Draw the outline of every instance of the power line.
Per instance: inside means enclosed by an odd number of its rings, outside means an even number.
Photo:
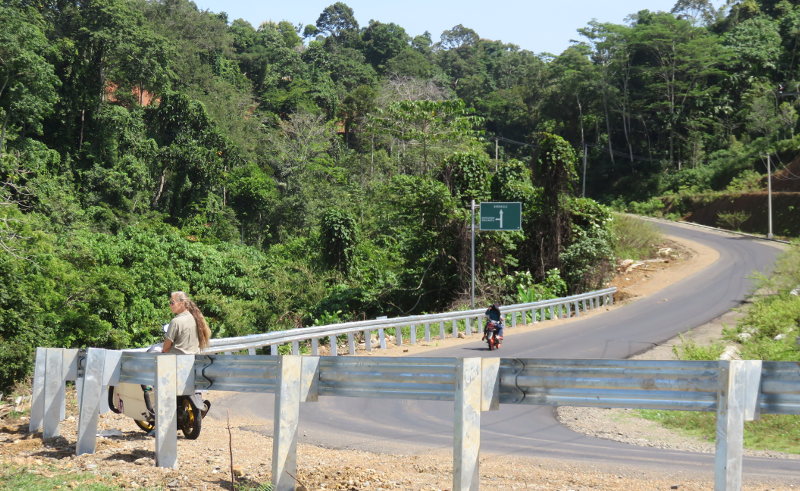
[[[782,171],[790,175],[792,177],[784,176],[774,176],[775,180],[786,181],[799,180],[800,176],[794,173],[789,169],[788,165],[781,160],[779,155],[776,156],[780,162],[782,167],[781,171]]]
[[[617,156],[625,157],[636,161],[655,162],[659,162],[662,160],[645,157],[616,150],[612,148],[611,153]],[[533,148],[538,148],[538,145],[513,140],[502,136],[496,135],[494,139],[504,142],[521,146],[525,146]],[[594,147],[607,149],[606,145],[594,144],[586,144],[587,147]]]

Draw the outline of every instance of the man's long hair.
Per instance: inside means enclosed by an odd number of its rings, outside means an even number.
[[[198,307],[184,291],[176,291],[171,294],[171,298],[181,301],[185,304],[188,312],[192,315],[195,320],[198,340],[200,349],[204,349],[208,347],[211,336],[211,331],[202,313]]]

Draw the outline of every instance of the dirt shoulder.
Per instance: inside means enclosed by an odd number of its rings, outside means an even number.
[[[27,435],[27,417],[0,420],[0,464],[5,473],[19,470],[44,476],[64,475],[63,489],[83,487],[88,483],[70,479],[76,472],[94,473],[96,481],[123,488],[232,489],[232,479],[245,489],[270,482],[272,439],[251,430],[267,424],[266,420],[223,415],[206,418],[199,440],[178,439],[179,465],[177,469],[154,468],[155,442],[136,427],[130,418],[110,413],[99,416],[97,449],[94,454],[75,456],[77,415],[74,392],[68,394],[67,420],[62,423],[60,437],[43,441],[40,435]],[[349,450],[335,450],[301,444],[298,448],[298,482],[307,489],[379,490],[386,489],[439,490],[452,487],[452,454],[450,450],[400,455],[391,455]],[[587,464],[543,459],[515,458],[513,465],[498,466],[490,454],[481,457],[481,486],[485,489],[576,490],[651,490],[660,489],[705,490],[713,488],[713,475],[666,474],[654,469],[616,467],[609,469]],[[613,283],[620,290],[616,304],[603,309],[616,309],[690,276],[718,259],[716,251],[695,243],[671,237],[663,259],[620,271]],[[574,430],[634,444],[705,451],[696,441],[684,439],[624,412],[581,408],[565,408],[560,412],[562,421]],[[366,356],[398,356],[430,350],[465,341],[461,339],[448,339],[372,352]],[[699,341],[717,338],[723,325],[732,321],[723,317],[688,334]],[[507,330],[506,335],[511,337],[535,329],[556,328],[575,319],[565,319]],[[745,490],[790,489],[784,482],[745,482]],[[671,357],[671,341],[640,356],[664,359]],[[226,393],[211,392],[207,395],[212,401],[224,398]],[[602,309],[588,315],[601,315]]]

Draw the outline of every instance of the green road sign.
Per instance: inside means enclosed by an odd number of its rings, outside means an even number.
[[[479,230],[508,231],[521,230],[521,202],[486,202],[480,204],[480,213]]]

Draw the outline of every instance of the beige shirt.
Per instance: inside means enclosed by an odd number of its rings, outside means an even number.
[[[179,354],[195,354],[200,351],[195,318],[188,311],[184,311],[173,318],[169,325],[165,338],[173,342],[173,346],[170,351]]]

